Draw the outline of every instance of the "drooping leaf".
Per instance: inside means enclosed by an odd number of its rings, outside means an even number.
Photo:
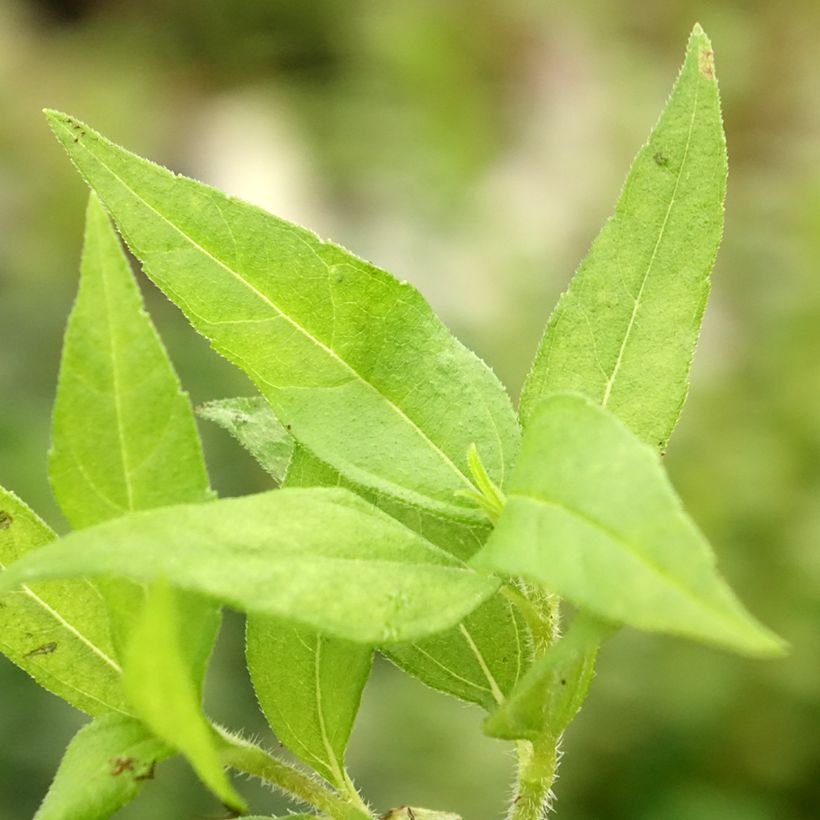
[[[657,453],[634,436],[615,416],[579,394],[554,394],[545,400],[528,425],[519,462],[506,488],[508,501],[494,532],[473,563],[481,568],[527,577],[605,619],[712,642],[749,655],[781,654],[784,644],[749,615],[717,572],[713,553],[704,537],[686,514],[666,476]]]
[[[383,653],[398,666],[431,687],[490,709],[512,688],[529,660],[529,642],[527,628],[509,602],[498,593],[467,616],[463,622],[451,629],[410,644],[400,644],[383,647]],[[481,527],[467,528],[460,524],[426,514],[395,501],[370,494],[367,499],[444,550],[460,557],[470,557],[490,532],[489,521]],[[340,475],[296,446],[284,486],[350,486]]]
[[[484,720],[483,729],[489,735],[509,740],[527,739],[536,741],[545,735],[556,741],[579,710],[586,696],[593,675],[599,644],[615,629],[610,624],[580,613],[573,622],[567,634],[546,650],[533,664],[502,705]]]
[[[182,650],[185,637],[180,631],[181,622],[177,614],[173,591],[161,576],[147,592],[141,613],[134,625],[125,654],[123,674],[124,689],[134,712],[153,734],[186,757],[204,784],[227,805],[242,810],[246,808],[243,799],[236,793],[223,769],[211,727],[202,713],[197,683],[193,680]]]
[[[216,424],[228,432],[254,457],[259,464],[278,484],[282,483],[288,470],[294,447],[293,438],[272,412],[269,404],[261,396],[232,398],[210,401],[196,408],[199,416]]]
[[[98,593],[88,581],[80,579],[25,585],[13,592],[0,595],[0,650],[13,662],[29,674],[40,684],[78,708],[92,715],[102,715],[109,711],[126,713],[128,709],[121,690],[121,671],[110,642],[106,609]],[[0,488],[0,572],[16,560],[51,542],[56,536],[50,528],[14,494]]]
[[[344,755],[363,689],[371,669],[372,650],[369,646],[323,636],[313,629],[298,626],[280,618],[257,616],[249,619],[247,629],[247,661],[256,696],[268,722],[281,742],[342,792],[356,792],[345,770]]]
[[[49,459],[49,478],[61,510],[76,530],[131,512],[177,503],[204,501],[212,497],[190,402],[181,387],[161,341],[146,311],[120,243],[97,197],[92,192],[88,204],[79,291],[66,329],[53,419],[52,446]],[[201,680],[220,619],[212,604],[189,596],[179,602],[187,640],[185,651],[197,680]],[[124,579],[101,579],[97,582],[108,607],[115,647],[120,654],[142,599],[142,587]]]
[[[500,485],[516,454],[519,435],[517,421],[505,391],[491,371],[450,334],[416,290],[334,244],[321,241],[314,234],[192,180],[175,175],[120,148],[67,115],[47,111],[50,124],[73,161],[106,206],[147,273],[221,354],[245,370],[298,442],[356,484],[415,506],[468,522],[481,520],[481,514],[455,491],[471,486],[466,454],[474,441],[494,481]]]
[[[197,592],[240,609],[287,617],[331,635],[371,644],[413,640],[453,626],[494,593],[499,582],[473,571],[349,491],[341,489],[299,489],[293,488],[233,499],[163,508],[134,514],[79,531],[27,555],[0,579],[0,592],[35,579],[100,574],[130,577],[145,581],[164,575],[175,586]]]
[[[145,782],[153,777],[155,764],[171,754],[171,749],[159,740],[151,736],[139,721],[122,715],[111,714],[96,719],[79,730],[68,746],[56,775],[44,800],[35,816],[35,820],[104,820],[135,797]]]
[[[727,163],[717,84],[710,41],[698,26],[690,37],[685,61],[662,116],[633,163],[613,216],[597,237],[551,317],[520,399],[523,424],[529,424],[541,399],[552,391],[581,391],[614,413],[642,440],[663,450],[679,415],[688,387],[688,374],[709,289],[709,277],[722,233]]]

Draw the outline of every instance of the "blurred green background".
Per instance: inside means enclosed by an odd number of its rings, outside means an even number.
[[[615,199],[629,163],[661,109],[695,19],[705,25],[717,54],[730,156],[726,229],[687,406],[666,461],[677,489],[719,553],[721,566],[753,610],[791,642],[794,651],[784,662],[750,662],[681,641],[623,631],[604,648],[589,702],[565,738],[557,807],[562,820],[746,820],[820,817],[820,497],[820,3],[802,0],[781,6],[763,2],[549,3],[530,0],[320,0],[300,3],[286,0],[68,0],[0,0],[0,480],[64,530],[45,480],[49,421],[64,322],[75,290],[86,191],[45,127],[41,107],[68,110],[130,148],[308,225],[417,285],[456,333],[490,362],[516,395],[547,315]],[[354,776],[382,811],[401,802],[459,811],[468,820],[501,817],[513,760],[508,746],[481,736],[479,712],[430,691],[382,662],[368,686],[349,754]],[[68,741],[83,719],[0,658],[0,820],[30,818]],[[148,284],[145,297],[194,402],[252,391],[245,379],[217,358]],[[240,618],[229,615],[210,677],[206,704],[212,716],[274,743],[257,712],[242,666]],[[117,816],[158,820],[219,816],[220,807],[200,789],[182,762],[164,764],[139,801]],[[222,432],[202,427],[213,483],[222,495],[240,494],[266,487],[265,476]],[[286,805],[258,787],[242,785],[261,814]]]

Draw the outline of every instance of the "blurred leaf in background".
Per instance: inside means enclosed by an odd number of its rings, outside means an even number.
[[[373,3],[362,0],[197,2],[152,0],[0,0],[0,481],[24,497],[62,533],[66,530],[48,493],[45,460],[62,333],[76,283],[86,194],[49,134],[39,110],[46,106],[71,111],[133,149],[309,226],[419,287],[454,331],[491,362],[504,381],[517,392],[549,312],[613,203],[632,153],[652,124],[677,65],[680,43],[697,19],[709,32],[718,53],[730,162],[726,226],[687,407],[666,460],[678,493],[720,554],[721,567],[746,602],[794,647],[788,660],[760,665],[685,643],[623,631],[603,649],[590,700],[567,734],[557,805],[563,820],[815,819],[820,801],[820,674],[820,406],[820,161],[820,5],[804,0],[780,7],[757,0],[543,4],[534,0]],[[496,816],[511,764],[501,743],[481,736],[479,712],[448,701],[382,663],[367,688],[348,756],[357,781],[379,805],[442,805],[471,819]],[[0,755],[0,820],[31,816],[81,719],[4,661],[0,666],[0,736],[15,739]],[[245,379],[216,356],[142,277],[146,302],[194,402],[253,392]],[[216,719],[266,735],[242,667],[241,621],[230,616],[207,687],[208,710]],[[223,495],[239,495],[271,486],[261,468],[214,425],[201,426],[213,486]],[[165,807],[182,803],[206,815],[215,809],[183,766],[169,760],[124,817],[172,820]],[[247,790],[255,811],[282,811],[274,796]]]

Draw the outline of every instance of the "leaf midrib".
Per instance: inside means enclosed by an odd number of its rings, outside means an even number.
[[[665,236],[668,222],[675,203],[679,186],[688,157],[700,93],[700,83],[696,82],[692,109],[684,152],[667,209],[652,253],[637,294],[634,298],[633,307],[627,327],[619,349],[618,355],[611,374],[606,384],[601,406],[606,408],[617,376],[622,364],[624,354],[633,329],[640,306],[642,297],[662,242]],[[616,230],[615,239],[618,250],[618,257],[620,260],[620,233]]]

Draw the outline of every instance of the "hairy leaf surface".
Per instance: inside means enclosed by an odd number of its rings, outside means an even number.
[[[163,577],[159,578],[148,590],[143,608],[135,624],[125,653],[123,677],[124,690],[135,713],[156,736],[186,757],[204,784],[228,806],[244,810],[244,802],[231,785],[221,763],[212,728],[202,713],[197,683],[193,680],[182,650],[185,637],[180,631],[181,622],[178,617],[173,592]]]
[[[76,530],[131,512],[172,504],[207,500],[212,497],[190,402],[181,387],[163,345],[146,311],[121,245],[97,197],[92,193],[88,204],[79,291],[66,330],[53,418],[52,447],[49,460],[49,478],[62,512]],[[180,603],[187,640],[185,651],[197,679],[201,680],[220,619],[212,604],[187,595]],[[119,655],[142,600],[142,587],[124,579],[100,579],[97,583],[107,603],[115,646]]]
[[[78,708],[92,715],[101,715],[109,711],[128,712],[121,688],[121,671],[110,641],[106,608],[97,590],[87,581],[80,579],[25,585],[13,592],[0,595],[0,648],[6,656],[43,686]],[[55,534],[35,513],[13,494],[0,487],[0,570],[4,570],[16,560],[53,541]]]
[[[613,215],[597,237],[551,317],[521,397],[521,417],[525,425],[531,421],[540,400],[551,391],[581,391],[620,417],[637,436],[653,446],[664,450],[688,391],[688,374],[709,289],[709,277],[722,233],[727,163],[717,84],[710,41],[698,26],[690,37],[685,61],[662,116],[633,163]]]
[[[715,559],[708,543],[685,512],[667,478],[657,453],[641,442],[613,415],[579,394],[555,394],[547,398],[528,426],[519,462],[507,486],[508,502],[489,541],[473,561],[478,567],[526,577],[609,620],[700,639],[753,655],[781,654],[783,643],[748,614],[715,569]]]
[[[300,758],[343,792],[353,788],[345,771],[344,754],[366,681],[371,668],[372,650],[369,646],[320,635],[314,630],[277,618],[255,616],[247,622],[247,653],[248,667],[259,704],[277,737]]]
[[[195,591],[241,609],[287,617],[339,637],[369,643],[413,640],[453,626],[494,593],[499,582],[473,571],[349,491],[341,489],[299,489],[293,488],[233,499],[164,508],[123,517],[73,534],[28,555],[0,579],[0,592],[30,580],[79,575],[120,575],[146,581],[162,575],[179,588]]]
[[[452,336],[414,288],[306,230],[192,180],[175,175],[116,146],[68,115],[48,112],[49,122],[81,173],[99,195],[148,274],[222,354],[249,374],[281,420],[305,447],[355,483],[415,506],[466,521],[480,521],[480,513],[455,492],[470,485],[467,450],[474,441],[493,479],[500,485],[518,447],[518,424],[506,393],[489,368]]]
[[[147,780],[153,777],[155,764],[173,752],[161,741],[151,736],[139,721],[122,715],[111,714],[98,718],[80,729],[68,746],[56,775],[46,796],[33,820],[104,820],[133,799]]]

